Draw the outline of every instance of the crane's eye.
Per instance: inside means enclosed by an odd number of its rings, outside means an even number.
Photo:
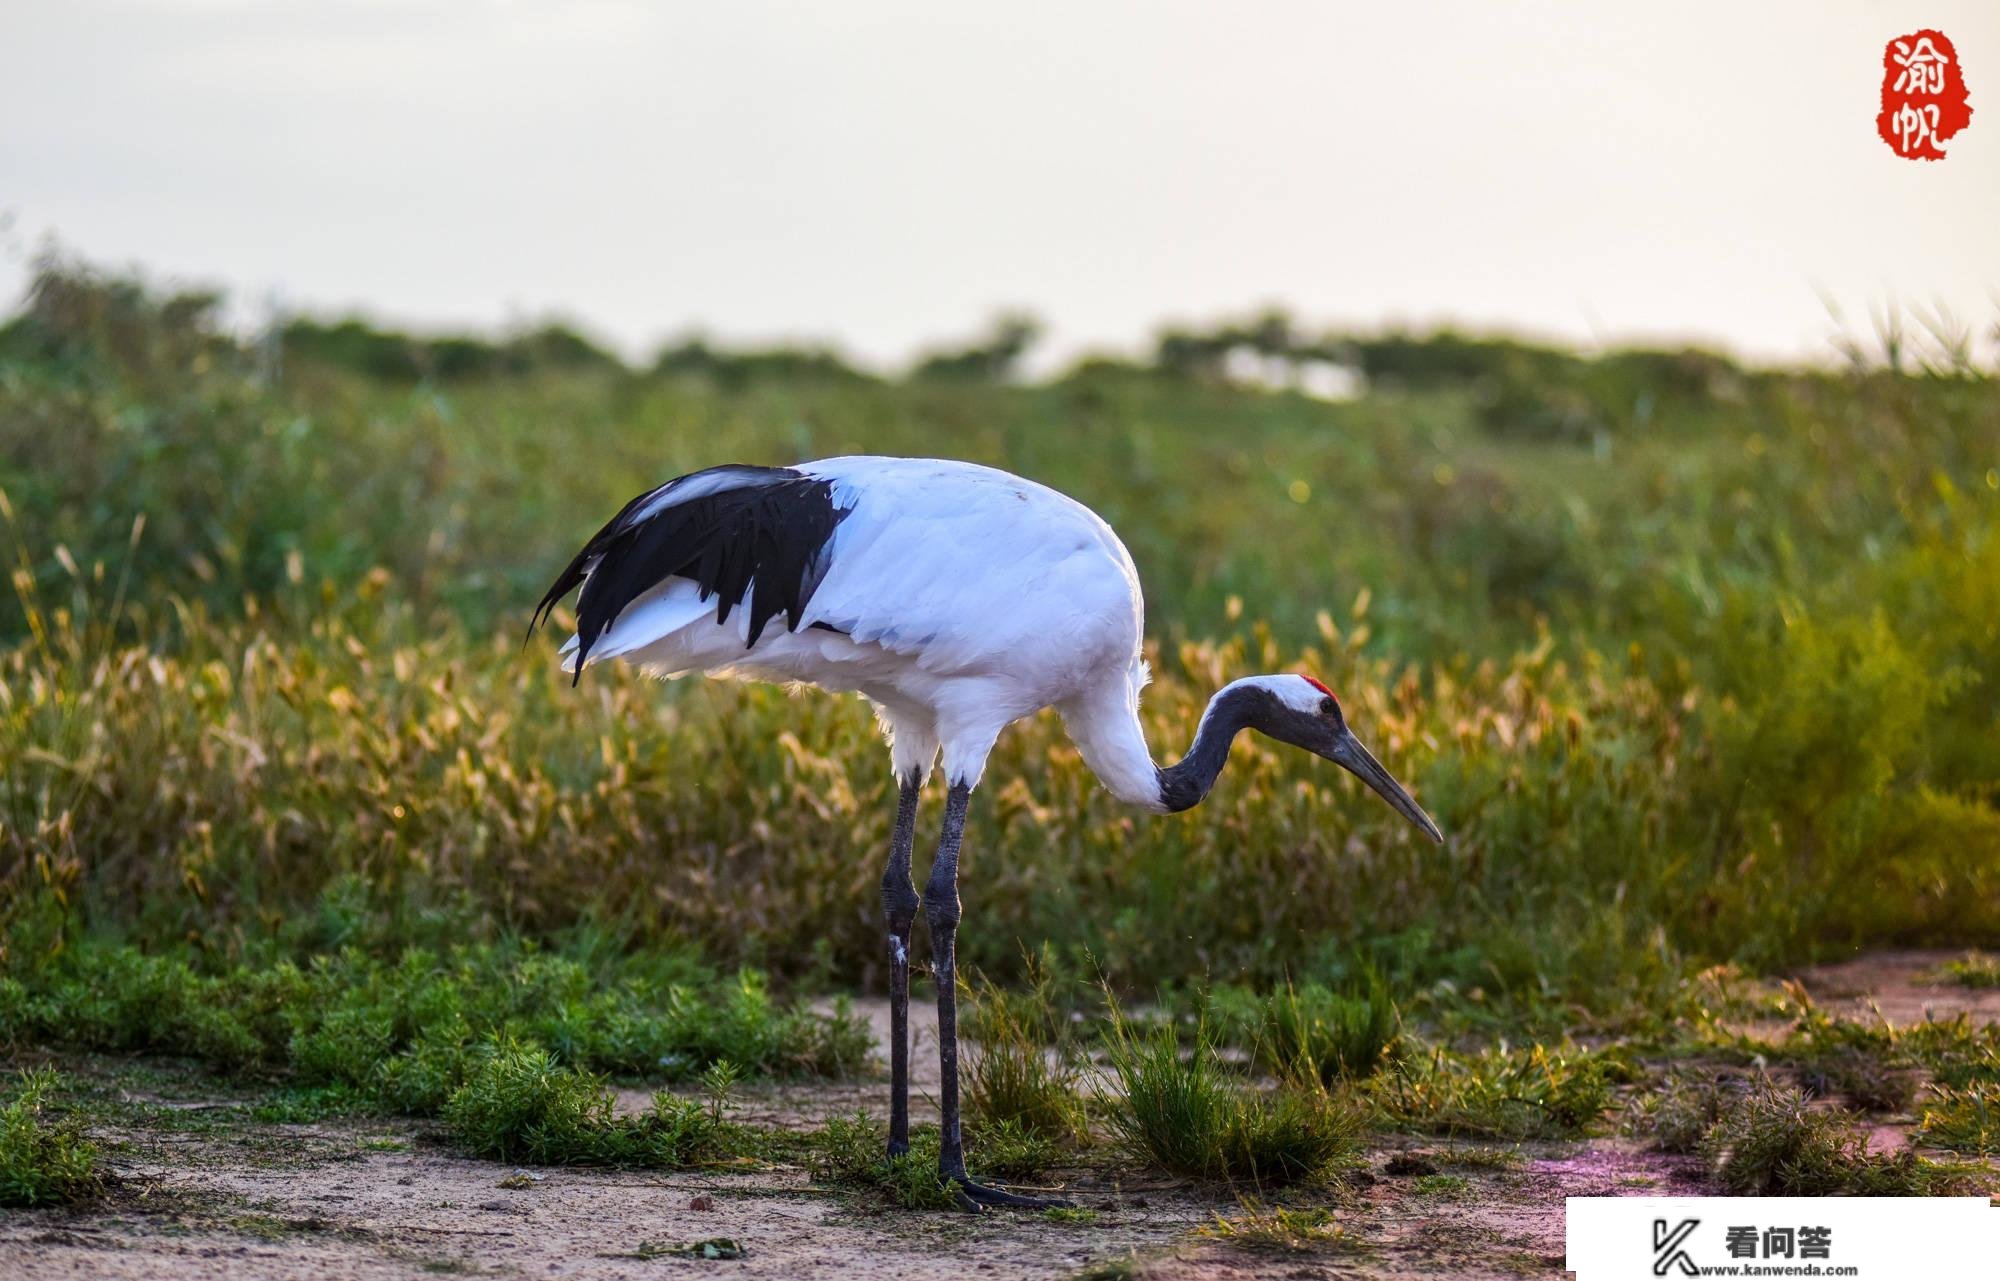
[[[1338,703],[1331,697],[1322,699],[1319,710],[1323,716],[1335,716],[1338,711]]]

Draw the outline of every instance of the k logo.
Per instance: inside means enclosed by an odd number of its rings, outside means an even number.
[[[1699,1224],[1700,1219],[1684,1219],[1669,1232],[1666,1219],[1653,1220],[1653,1247],[1657,1258],[1652,1269],[1656,1276],[1666,1276],[1674,1264],[1678,1264],[1683,1274],[1687,1276],[1699,1275],[1696,1266],[1682,1246],[1684,1242]]]

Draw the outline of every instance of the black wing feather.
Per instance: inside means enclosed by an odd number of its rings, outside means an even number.
[[[795,630],[825,573],[827,543],[846,511],[835,506],[831,483],[788,468],[731,466],[694,473],[635,497],[580,550],[538,603],[529,625],[530,636],[564,596],[579,585],[577,679],[592,646],[632,601],[670,577],[686,578],[697,584],[701,599],[719,598],[717,623],[726,623],[737,605],[750,609],[748,643],[754,646],[772,617],[785,613],[788,630]],[[677,502],[670,500],[674,486],[726,471],[741,483]],[[638,515],[650,499],[665,496],[669,504],[647,517]]]

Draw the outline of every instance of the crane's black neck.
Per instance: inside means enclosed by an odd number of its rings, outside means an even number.
[[[1200,803],[1209,793],[1226,762],[1235,737],[1244,729],[1256,726],[1268,710],[1269,695],[1257,688],[1234,687],[1225,689],[1212,700],[1199,725],[1194,742],[1184,757],[1173,765],[1157,769],[1161,800],[1168,812],[1182,812]]]

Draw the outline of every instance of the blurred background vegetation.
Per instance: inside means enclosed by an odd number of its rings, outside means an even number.
[[[225,329],[217,295],[166,291],[52,256],[0,338],[0,478],[13,592],[0,608],[0,897],[10,964],[95,932],[232,959],[279,938],[382,945],[590,929],[819,984],[880,978],[874,887],[893,806],[886,756],[860,703],[752,686],[654,683],[607,668],[571,691],[544,640],[520,644],[529,605],[579,542],[632,493],[699,466],[864,453],[951,455],[1017,470],[1086,501],[1121,531],[1142,572],[1159,677],[1145,711],[1157,754],[1177,755],[1214,685],[1243,672],[1301,665],[1340,689],[1355,725],[1450,833],[1435,850],[1336,772],[1246,741],[1211,801],[1185,818],[1148,820],[1110,802],[1047,717],[1004,738],[976,806],[965,880],[967,958],[1003,976],[1035,945],[1122,983],[1343,977],[1362,959],[1397,984],[1608,1015],[1720,960],[1770,968],[1878,943],[2000,944],[2000,394],[1961,334],[1887,327],[1837,369],[1751,369],[1707,350],[1580,353],[1497,336],[1319,332],[1280,312],[1159,335],[1150,359],[1091,358],[1040,382],[1022,374],[1039,328],[1015,315],[886,379],[821,348],[736,349],[690,335],[636,368],[562,324],[497,336],[398,334],[360,319],[292,318],[248,339]]]

